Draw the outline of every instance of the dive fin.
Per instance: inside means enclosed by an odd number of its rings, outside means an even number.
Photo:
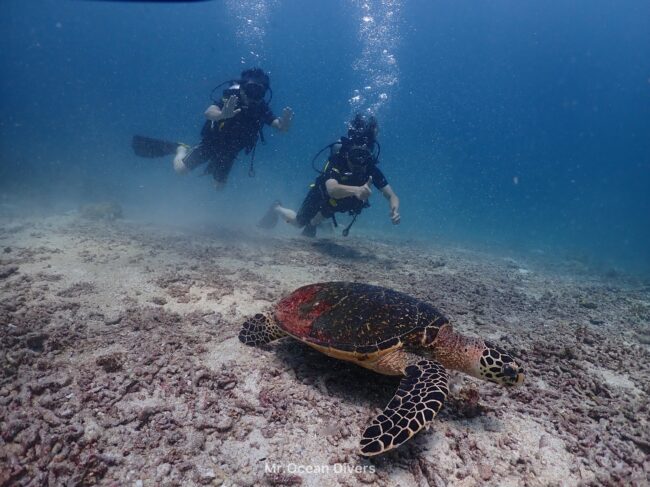
[[[311,238],[315,238],[317,233],[317,227],[308,223],[309,224],[305,225],[300,235]]]
[[[161,140],[138,135],[134,135],[131,144],[135,154],[140,157],[151,158],[155,158],[175,154],[180,143]]]
[[[264,229],[271,229],[275,227],[279,219],[279,215],[276,209],[281,203],[276,200],[269,208],[267,212],[263,217],[258,223],[257,227]]]

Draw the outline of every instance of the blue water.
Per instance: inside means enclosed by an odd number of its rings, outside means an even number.
[[[391,226],[385,201],[377,194],[353,231],[397,237],[446,240],[465,245],[484,245],[579,258],[610,267],[650,274],[650,3],[645,0],[528,2],[409,1],[360,2],[346,1],[218,1],[181,5],[51,0],[5,0],[0,7],[0,189],[4,201],[64,210],[85,201],[114,199],[124,205],[127,216],[183,222],[238,222],[251,227],[273,198],[297,209],[314,174],[309,163],[314,152],[344,133],[345,122],[356,109],[373,109],[380,122],[381,167],[401,200],[402,225]],[[277,136],[267,129],[267,143],[257,150],[257,178],[246,176],[247,159],[240,160],[231,174],[227,190],[217,194],[199,170],[184,179],[173,173],[170,160],[137,159],[128,146],[133,133],[196,143],[212,87],[255,64],[271,72],[275,113],[289,104],[296,114],[291,133]]]

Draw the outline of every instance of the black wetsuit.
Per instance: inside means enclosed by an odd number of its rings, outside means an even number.
[[[242,111],[231,118],[215,122],[207,120],[201,131],[202,140],[200,144],[192,148],[184,159],[184,163],[190,170],[205,162],[210,161],[205,172],[213,174],[215,181],[225,183],[235,160],[240,151],[245,149],[247,154],[254,148],[261,129],[265,123],[269,125],[276,119],[267,103],[263,101],[259,103],[246,106],[238,106]],[[216,104],[219,108],[223,109],[225,98]]]
[[[345,156],[340,152],[331,155],[325,167],[324,171],[311,186],[310,190],[303,202],[296,218],[299,227],[307,226],[314,216],[320,211],[323,216],[328,218],[338,212],[353,212],[360,211],[365,206],[364,202],[353,196],[337,199],[331,198],[327,192],[325,182],[330,179],[334,179],[341,184],[351,186],[363,186],[372,175],[373,185],[380,190],[385,187],[388,183],[385,177],[375,164],[368,164],[363,171],[354,173],[350,171],[349,165]]]

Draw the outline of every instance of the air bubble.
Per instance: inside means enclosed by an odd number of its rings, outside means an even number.
[[[364,83],[361,89],[364,97],[359,98],[359,90],[355,90],[349,101],[354,111],[362,110],[374,116],[382,106],[388,102],[391,89],[399,81],[399,73],[397,60],[393,53],[399,41],[399,15],[401,8],[402,0],[384,0],[380,2],[366,2],[360,3],[352,1],[359,9],[359,28],[358,35],[361,42],[361,54],[352,64],[353,69],[357,72]]]

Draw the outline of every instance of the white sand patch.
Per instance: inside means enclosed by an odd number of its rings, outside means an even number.
[[[237,337],[233,337],[223,341],[218,347],[217,347],[208,352],[202,362],[209,368],[216,372],[222,372],[224,369],[223,365],[230,361],[235,361],[241,358],[245,346],[239,341]]]
[[[521,485],[521,479],[505,466],[523,462],[534,475],[528,477],[530,486],[563,485],[576,485],[580,479],[572,472],[573,458],[566,449],[564,442],[558,437],[549,433],[537,422],[527,417],[509,416],[498,420],[487,417],[480,421],[475,419],[460,422],[467,427],[468,435],[479,445],[482,451],[500,451],[501,462],[495,463],[488,461],[493,472],[499,476],[498,486],[509,487],[517,487]],[[457,482],[452,480],[449,486],[470,485],[483,485],[468,476],[469,480]],[[475,473],[474,477],[480,478],[479,465],[474,464],[471,468]]]
[[[599,376],[607,385],[621,389],[626,389],[638,395],[644,394],[643,393],[630,378],[628,375],[622,373],[618,373],[608,369],[598,367],[588,362],[582,362],[585,364],[585,368],[595,375]]]
[[[222,309],[226,310],[232,316],[240,319],[263,311],[265,307],[268,307],[269,303],[262,301],[258,301],[253,298],[250,293],[245,290],[235,290],[233,294],[225,296],[221,299],[219,304]]]
[[[576,484],[580,481],[577,476],[571,473],[572,457],[566,449],[564,442],[559,438],[545,431],[541,425],[529,418],[513,418],[508,420],[508,430],[519,442],[519,453],[533,453],[532,469],[536,474],[537,485],[547,485],[555,483],[566,485]],[[511,483],[512,487],[520,485],[518,480]]]
[[[531,385],[532,385],[542,390],[548,390],[552,389],[547,382],[546,382],[542,379],[538,377],[535,377],[532,381],[530,381]]]

